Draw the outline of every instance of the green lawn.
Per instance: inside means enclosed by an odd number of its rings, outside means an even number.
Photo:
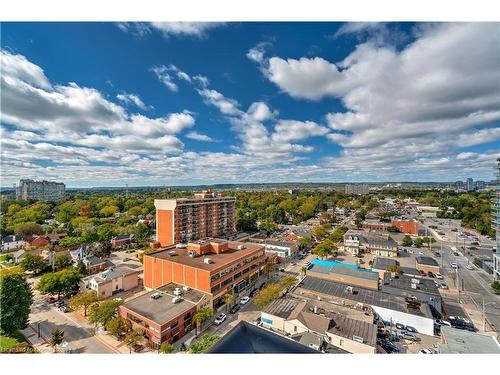
[[[18,334],[14,335],[15,337],[0,335],[0,353],[5,352],[6,352],[10,349],[15,347],[18,345],[24,345],[28,347],[27,353],[34,352],[34,350],[19,332]]]

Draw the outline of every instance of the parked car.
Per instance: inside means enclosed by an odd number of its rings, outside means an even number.
[[[435,275],[437,279],[443,279],[443,277],[440,273],[436,273]]]
[[[226,320],[227,316],[223,313],[219,315],[215,318],[214,323],[215,325],[219,325],[223,323]]]
[[[435,324],[440,326],[444,325],[451,326],[451,323],[449,321],[438,319],[436,319],[435,322]]]
[[[452,228],[451,230],[452,232],[456,232],[459,230],[456,228]]]
[[[401,333],[404,339],[414,341],[420,341],[420,340],[415,334],[411,332],[406,331]]]
[[[396,323],[396,328],[400,330],[405,330],[405,325],[404,325],[400,323]]]
[[[474,267],[472,265],[468,264],[466,266],[467,271],[468,270],[474,270]]]
[[[451,268],[456,269],[458,269],[458,267],[457,263],[454,262],[450,264]]]
[[[417,331],[414,327],[410,326],[406,326],[406,331],[413,333],[416,333]]]
[[[254,288],[250,291],[249,296],[252,297],[258,292],[258,289],[256,288]]]
[[[66,313],[70,311],[69,307],[65,305],[62,305],[58,307],[60,311]]]
[[[417,353],[422,354],[434,354],[432,353],[434,352],[429,349],[422,349]]]
[[[475,241],[474,241],[470,243],[472,244],[470,245],[474,245],[479,246],[479,242]]]
[[[259,287],[258,289],[261,290],[265,287],[266,283],[267,282],[263,282]]]
[[[440,286],[441,289],[446,289],[444,290],[448,289],[448,288],[447,284],[443,283],[441,283]]]
[[[234,314],[240,310],[240,306],[238,304],[234,304],[230,309],[230,313]]]
[[[393,343],[389,341],[382,341],[381,340],[380,345],[387,353],[398,353],[400,350],[397,344]]]
[[[427,274],[428,277],[433,278],[436,276],[431,272],[429,271]]]
[[[297,264],[294,262],[290,262],[290,266],[294,266]]]
[[[242,305],[244,305],[250,301],[250,297],[246,296],[241,298],[239,303]]]

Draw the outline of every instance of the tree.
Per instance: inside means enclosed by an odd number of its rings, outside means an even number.
[[[402,242],[402,246],[408,247],[412,245],[413,244],[413,240],[412,239],[409,235],[405,235],[403,238]]]
[[[307,267],[303,266],[301,269],[301,274],[304,276],[308,275],[307,274]]]
[[[36,273],[38,273],[44,270],[47,266],[47,264],[44,258],[40,255],[36,254],[28,253],[21,262],[20,265],[23,271],[30,271]]]
[[[113,205],[109,205],[102,208],[99,212],[99,213],[105,217],[113,216],[115,214],[119,212],[119,208],[118,207]]]
[[[94,245],[92,251],[92,255],[93,255],[100,258],[106,258],[110,256],[111,255],[111,251],[112,249],[111,244],[108,240],[104,242],[100,242]]]
[[[270,275],[274,270],[273,264],[269,261],[265,263],[264,268],[263,270],[266,275],[269,280]]]
[[[69,300],[69,304],[71,308],[75,310],[79,309],[83,307],[84,309],[84,315],[86,318],[87,314],[87,311],[88,307],[92,305],[94,303],[99,301],[99,297],[96,292],[92,291],[81,293],[80,293],[74,296]]]
[[[327,233],[327,229],[325,226],[321,225],[322,226],[317,226],[313,231],[313,236],[314,236],[316,240],[320,240],[324,238],[325,237]]]
[[[172,344],[168,342],[164,342],[160,347],[159,352],[163,354],[167,354],[174,353],[175,349],[175,348]]]
[[[389,272],[393,272],[399,275],[402,275],[403,273],[403,272],[397,265],[393,264],[387,267],[387,271]]]
[[[72,265],[72,260],[70,256],[67,254],[63,253],[61,254],[56,254],[54,260],[54,267],[57,269],[61,269],[66,268]]]
[[[110,224],[106,223],[101,225],[97,228],[97,237],[98,241],[102,242],[106,241],[110,241],[113,236],[113,226]]]
[[[312,243],[312,239],[309,237],[301,237],[299,241],[300,245],[304,247],[310,246]]]
[[[64,269],[57,272],[49,273],[42,275],[38,283],[37,288],[42,294],[57,294],[58,300],[61,294],[66,296],[70,295],[79,291],[82,276],[77,270],[73,269]]]
[[[496,280],[492,282],[491,287],[496,294],[500,294],[500,281]]]
[[[259,230],[264,231],[268,234],[270,234],[274,232],[278,229],[278,226],[273,222],[268,221],[264,221],[258,226]]]
[[[344,236],[348,229],[346,226],[343,226],[336,228],[334,231],[328,238],[335,243],[338,243],[342,241]]]
[[[326,239],[315,247],[312,251],[312,253],[318,256],[323,259],[331,255],[336,256],[337,252],[337,246],[330,239]]]
[[[127,346],[129,347],[130,353],[132,353],[132,348],[144,342],[145,341],[144,332],[141,328],[136,328],[131,331],[126,335],[124,340]]]
[[[88,319],[90,323],[95,324],[99,324],[106,329],[106,326],[109,321],[117,316],[118,309],[122,302],[115,300],[105,300],[100,302],[95,303],[90,306],[90,311]]]
[[[227,293],[223,296],[223,300],[226,305],[227,312],[229,312],[230,308],[233,303],[235,299],[234,295],[229,293]]]
[[[112,318],[106,325],[106,330],[112,335],[119,339],[124,335],[130,330],[130,326],[128,325],[128,321],[120,317],[115,317],[117,318]]]
[[[27,222],[17,225],[15,228],[15,234],[18,235],[26,236],[39,235],[44,233],[44,231],[41,225],[37,223],[33,222]]]
[[[279,297],[283,289],[278,283],[273,283],[268,285],[258,292],[256,294],[253,301],[261,310],[271,302]]]
[[[64,336],[64,331],[61,330],[57,328],[55,328],[51,333],[51,337],[49,341],[50,346],[53,348],[55,354],[57,346],[61,344],[63,342]]]
[[[33,301],[33,297],[31,289],[24,275],[20,273],[10,273],[0,277],[0,306],[1,310],[0,317],[0,332],[7,335],[11,335],[19,330],[27,327],[28,323],[31,305]]]
[[[76,269],[79,273],[83,276],[87,275],[87,269],[83,261],[83,260],[80,259],[77,264]]]
[[[220,338],[220,336],[216,335],[204,335],[201,339],[196,341],[192,342],[189,349],[190,353],[196,354],[203,353],[207,352]]]
[[[213,310],[210,308],[205,308],[198,310],[193,316],[193,322],[195,323],[196,327],[196,335],[197,335],[200,328],[204,322],[212,316],[213,316]]]
[[[423,242],[424,242],[422,238],[419,237],[414,240],[414,245],[418,248],[420,248],[422,246]]]

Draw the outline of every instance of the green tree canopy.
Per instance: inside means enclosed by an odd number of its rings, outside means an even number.
[[[99,324],[104,327],[106,327],[107,323],[112,319],[117,316],[118,311],[119,307],[122,303],[122,301],[114,300],[104,300],[91,305],[90,309],[89,318],[89,322],[95,324]]]
[[[92,305],[94,303],[100,300],[100,299],[96,292],[94,291],[90,291],[86,292],[80,293],[72,297],[69,301],[70,307],[75,310],[76,310],[83,307],[84,309],[84,316],[87,316],[87,311],[88,307]]]
[[[329,256],[336,256],[337,254],[337,247],[334,242],[329,239],[326,239],[316,246],[312,251],[312,253],[318,256],[323,259]]]
[[[27,327],[28,323],[31,305],[33,301],[32,291],[23,274],[17,273],[12,273],[0,276],[0,330],[2,334],[12,335],[19,330]]]
[[[29,253],[24,258],[20,263],[20,265],[23,271],[29,271],[33,272],[38,273],[46,269],[48,265],[47,264],[45,260],[41,255]]]
[[[60,295],[64,295],[68,296],[79,291],[80,285],[79,286],[82,276],[76,269],[68,268],[57,272],[49,273],[42,275],[38,283],[37,287],[39,291],[43,294],[55,294],[59,297]]]
[[[204,353],[208,351],[220,338],[220,336],[216,335],[204,335],[201,339],[196,341],[192,342],[189,348],[189,352],[195,354]]]

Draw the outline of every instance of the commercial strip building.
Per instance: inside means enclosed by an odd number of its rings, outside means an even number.
[[[16,191],[17,199],[24,200],[31,200],[54,201],[60,201],[65,198],[66,192],[65,184],[61,183],[43,180],[41,181],[36,181],[29,179],[21,179],[18,186]]]
[[[80,291],[89,291],[91,290],[96,292],[98,296],[105,298],[111,297],[113,295],[120,292],[129,290],[138,287],[140,282],[139,276],[142,271],[141,269],[134,269],[124,266],[117,267],[112,267],[95,275],[84,278],[81,283]]]
[[[301,335],[300,340],[308,339],[309,346],[317,350],[323,346],[322,341],[350,353],[368,353],[372,354],[376,352],[377,326],[371,322],[361,321],[318,307],[313,302],[303,301],[287,298],[272,301],[261,314],[262,325],[267,328],[278,331],[293,338]]]
[[[257,243],[265,246],[265,250],[267,254],[275,255],[280,258],[287,258],[293,256],[297,251],[299,247],[299,243],[290,241],[281,241],[273,239],[266,239],[260,240],[253,237],[249,239],[249,242]]]
[[[410,298],[428,304],[440,314],[442,313],[442,298],[434,281],[430,279],[411,277],[410,276],[385,273],[383,280],[380,287],[380,291],[393,295]]]
[[[223,304],[222,298],[225,293],[239,293],[261,274],[266,259],[265,250],[263,245],[245,242],[230,241],[219,239],[206,239],[188,243],[185,247],[171,247],[154,252],[143,257],[144,273],[144,286],[149,289],[154,289],[170,283],[175,283],[193,288],[211,295],[215,308]]]
[[[182,337],[194,328],[192,319],[197,310],[211,305],[211,296],[206,293],[173,283],[170,283],[155,290],[143,294],[137,297],[127,301],[119,307],[119,315],[123,318],[131,322],[133,328],[140,328],[144,330],[147,337],[152,348],[157,349],[164,342],[174,342]]]
[[[500,345],[498,341],[495,337],[484,335],[469,331],[456,329],[451,327],[443,326],[441,328],[441,340],[439,345],[438,343],[438,353],[443,354],[500,354]]]
[[[409,325],[417,329],[418,332],[428,335],[434,335],[434,318],[439,318],[434,316],[428,303],[417,301],[411,299],[361,287],[355,287],[337,282],[309,276],[306,276],[293,293],[298,298],[308,298],[316,300],[322,300],[336,305],[348,307],[352,309],[375,313],[384,321]]]
[[[397,242],[395,242],[389,234],[362,231],[349,229],[344,235],[343,242],[339,247],[341,251],[345,251],[355,256],[364,252],[373,254],[378,256],[397,257],[399,253],[399,246]]]
[[[431,272],[431,273],[435,274],[440,272],[440,268],[438,263],[434,258],[425,256],[420,256],[416,257],[416,269],[423,272],[427,274],[427,273]]]
[[[185,243],[210,237],[223,237],[234,232],[235,220],[235,198],[218,196],[216,197],[214,193],[209,190],[194,195],[192,199],[183,198],[179,199],[163,199],[155,200],[156,214],[156,240],[163,246],[167,246],[179,243]]]
[[[353,264],[343,263],[330,260],[321,260],[316,258],[312,260],[307,270],[307,274],[319,278],[341,282],[348,285],[354,285],[377,290],[379,285],[379,273],[367,269],[361,268]]]

